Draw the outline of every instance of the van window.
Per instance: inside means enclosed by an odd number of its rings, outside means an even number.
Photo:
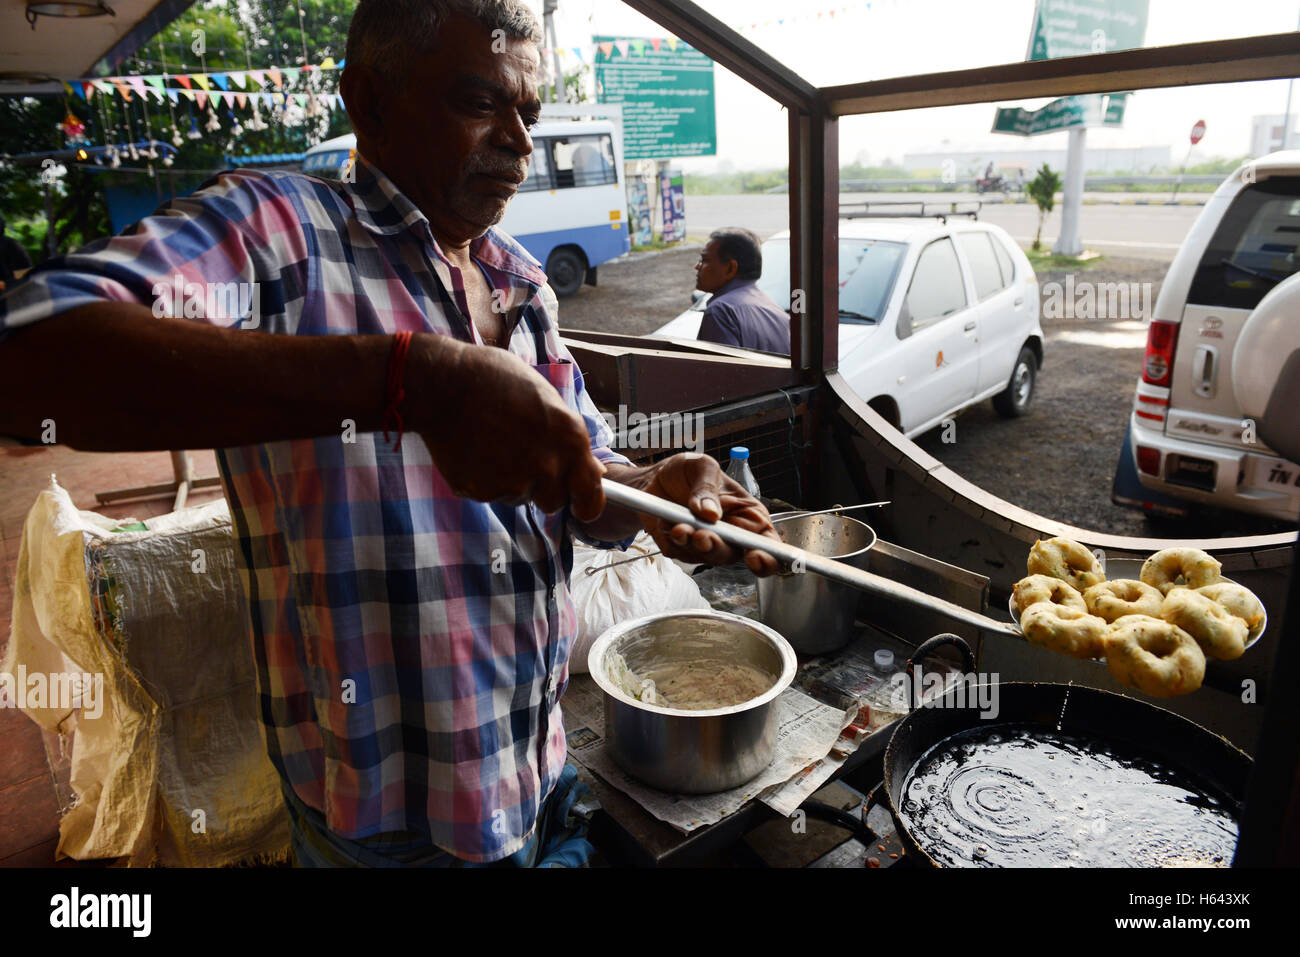
[[[1296,253],[1300,240],[1300,177],[1275,177],[1247,187],[1238,194],[1217,228],[1194,275],[1188,296],[1189,303],[1224,308],[1254,309],[1267,292],[1300,269],[1300,256]]]
[[[519,187],[519,192],[549,190],[553,188],[551,174],[550,152],[551,140],[547,139],[535,139],[533,152],[530,157],[527,178]]]
[[[1001,290],[1005,286],[991,240],[986,231],[958,233],[958,238],[972,270],[978,299],[981,301]]]
[[[556,187],[561,188],[615,184],[617,180],[611,136],[607,134],[556,137],[551,141]]]
[[[944,238],[929,244],[920,254],[907,295],[908,308],[911,315],[911,331],[915,331],[960,311],[967,305],[964,283],[955,249],[950,239]]]

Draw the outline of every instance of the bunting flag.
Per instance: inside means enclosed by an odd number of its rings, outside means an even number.
[[[231,81],[241,90],[245,90],[248,76],[246,71],[236,71],[229,74]]]
[[[277,90],[283,89],[283,77],[281,71],[277,69],[270,69],[266,71],[266,75],[275,86]]]
[[[651,38],[651,43],[655,52],[659,52],[661,47],[662,39],[660,38]]]
[[[133,76],[129,78],[129,82],[132,87],[141,98],[145,98],[146,97],[144,80],[143,77],[137,76]]]
[[[148,76],[143,79],[152,87],[157,90],[161,90],[164,89],[164,78],[161,76]]]
[[[132,98],[130,92],[127,87],[126,83],[119,79],[115,79],[113,82],[120,94],[126,102],[131,102]]]
[[[599,44],[599,48],[601,52],[605,57],[609,57],[614,47],[613,41],[606,41]]]
[[[83,97],[89,102],[93,97],[97,89],[93,83],[87,82],[80,84],[83,90]]]
[[[186,90],[192,89],[192,82],[189,76],[185,75],[180,75],[175,78]]]
[[[204,109],[206,105],[208,97],[206,92],[201,92],[196,92],[196,102],[200,110]]]
[[[645,41],[641,39],[633,39],[630,44],[634,54],[638,56],[643,55],[645,46]]]
[[[251,70],[248,74],[249,78],[255,85],[257,89],[262,89],[265,85],[263,70]]]
[[[209,76],[206,74],[192,74],[192,79],[205,91],[211,91],[212,85]]]
[[[615,40],[614,44],[620,55],[626,57],[628,54],[628,41],[624,40]]]
[[[296,85],[300,75],[300,70],[297,68],[286,68],[283,72],[284,77],[287,85],[291,87]]]
[[[320,64],[319,69],[324,70],[332,70],[336,68],[336,64],[332,57],[328,57]]]
[[[179,94],[185,96],[190,102],[194,102],[199,94],[195,91],[191,89],[185,89],[177,91]]]
[[[168,89],[166,92],[171,102],[174,104],[179,102],[179,95],[181,91],[174,89]]]
[[[213,83],[223,91],[229,90],[228,78],[227,74],[223,73],[212,73],[210,76]]]
[[[247,107],[248,98],[247,94],[242,92],[235,95],[236,101],[241,109]]]

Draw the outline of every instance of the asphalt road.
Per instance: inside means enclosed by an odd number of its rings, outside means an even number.
[[[1086,247],[1108,255],[1170,261],[1201,210],[1199,206],[1120,205],[1110,199],[1119,194],[1091,194],[1099,203],[1082,207],[1081,230]],[[788,194],[748,194],[744,195],[690,195],[686,201],[688,236],[703,239],[711,230],[725,226],[745,226],[765,238],[788,227]],[[1032,204],[984,203],[979,212],[979,219],[1001,226],[1025,246],[1033,241],[1039,212]],[[967,203],[982,198],[971,194],[843,194],[842,202],[915,202],[922,198],[928,203],[958,202]],[[1059,204],[1044,222],[1043,239],[1050,245],[1057,237],[1061,217]],[[1166,200],[1167,194],[1140,194],[1151,203]],[[1197,194],[1195,201],[1201,202],[1208,194]]]

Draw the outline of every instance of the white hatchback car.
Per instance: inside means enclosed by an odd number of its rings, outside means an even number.
[[[841,219],[839,223],[839,372],[855,392],[910,438],[926,431],[963,408],[991,397],[1000,414],[1016,418],[1029,408],[1043,355],[1037,280],[1026,255],[1003,229],[988,223],[919,219]],[[762,244],[763,270],[758,286],[787,311],[791,303],[788,231],[780,232]],[[701,297],[690,309],[652,334],[661,338],[697,339],[707,297]]]
[[[1252,314],[1276,313],[1285,331],[1279,348],[1300,350],[1300,279],[1293,278],[1300,272],[1300,151],[1286,151],[1246,163],[1225,180],[1204,207],[1169,268],[1152,313],[1142,373],[1138,381],[1130,425],[1131,464],[1143,488],[1175,498],[1294,521],[1300,509],[1300,466],[1265,446],[1236,398],[1257,369],[1245,368],[1234,350],[1243,327]],[[1122,503],[1154,507],[1139,490]]]

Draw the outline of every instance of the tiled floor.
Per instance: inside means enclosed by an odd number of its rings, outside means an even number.
[[[115,518],[148,519],[171,511],[170,499],[157,499],[104,506],[97,505],[95,492],[169,482],[174,478],[169,453],[109,454],[83,453],[60,447],[20,447],[0,446],[0,560],[4,566],[0,582],[0,650],[9,639],[14,577],[25,516],[40,492],[48,486],[52,472],[79,508]],[[0,707],[0,867],[54,866],[58,831],[58,815],[53,778],[47,761],[43,737],[39,727],[19,711]],[[217,475],[213,452],[192,452],[196,478]],[[220,497],[220,488],[192,494],[187,504],[196,506]],[[60,866],[78,866],[79,862],[63,860]]]

